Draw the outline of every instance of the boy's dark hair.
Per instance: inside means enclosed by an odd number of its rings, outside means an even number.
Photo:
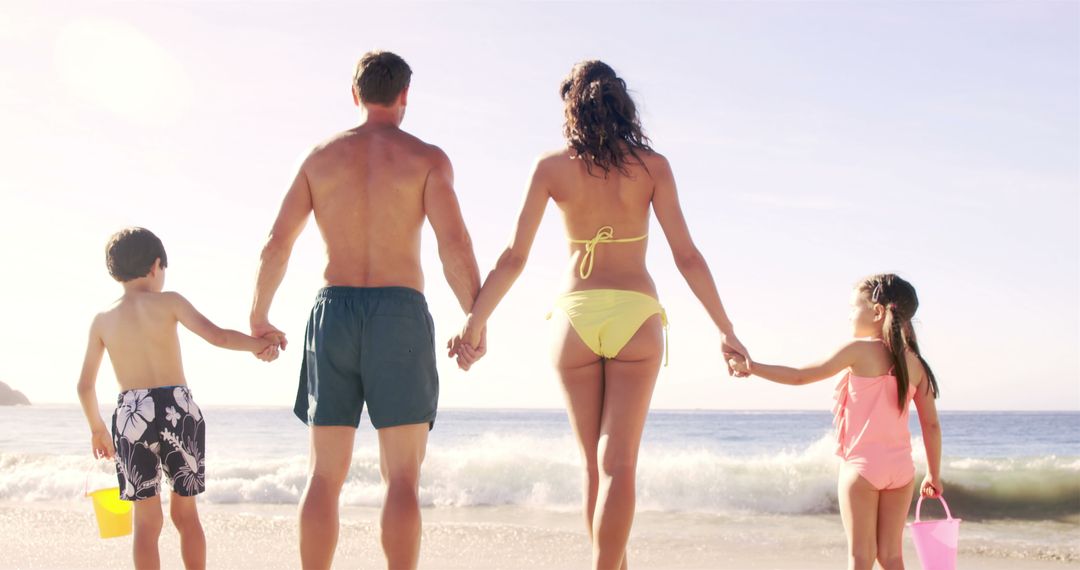
[[[129,227],[111,235],[106,247],[106,262],[109,273],[114,279],[120,282],[125,282],[140,278],[149,274],[154,264],[155,260],[160,259],[162,269],[167,267],[167,256],[161,240],[149,230],[139,227]]]
[[[361,101],[369,104],[392,105],[401,92],[410,85],[412,71],[408,64],[400,56],[388,51],[375,50],[364,54],[358,62],[354,73],[353,84]]]

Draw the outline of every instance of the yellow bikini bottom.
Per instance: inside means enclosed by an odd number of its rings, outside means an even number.
[[[634,291],[610,289],[596,289],[568,292],[556,298],[555,307],[565,312],[570,323],[584,343],[596,354],[603,358],[615,358],[646,320],[653,315],[659,314],[664,328],[665,344],[665,367],[668,361],[668,323],[666,313],[658,300],[646,294]]]

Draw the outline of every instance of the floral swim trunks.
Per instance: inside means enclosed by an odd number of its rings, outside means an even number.
[[[116,466],[121,498],[131,501],[151,498],[158,494],[162,471],[172,481],[173,491],[180,496],[195,496],[205,491],[205,427],[202,412],[193,400],[187,386],[166,386],[147,389],[128,390],[119,394],[116,409],[112,419],[112,432],[116,453]]]

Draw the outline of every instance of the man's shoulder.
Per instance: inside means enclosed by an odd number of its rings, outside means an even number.
[[[426,141],[406,131],[398,129],[397,133],[399,134],[401,142],[406,145],[420,156],[431,161],[436,162],[448,160],[448,155],[437,145]]]

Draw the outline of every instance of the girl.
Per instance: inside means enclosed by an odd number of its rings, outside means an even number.
[[[602,61],[585,61],[576,65],[560,87],[565,117],[565,147],[542,156],[536,163],[512,239],[479,292],[461,334],[450,341],[450,352],[472,357],[483,344],[483,331],[492,312],[522,271],[548,201],[554,202],[561,211],[568,236],[569,264],[564,292],[555,299],[556,332],[554,358],[583,460],[585,521],[592,541],[593,568],[626,568],[626,548],[635,509],[635,476],[638,451],[651,397],[663,357],[665,317],[645,262],[650,211],[654,211],[681,272],[717,327],[722,351],[728,355],[748,356],[727,316],[705,260],[693,242],[678,200],[672,169],[665,157],[654,151],[644,133],[624,80]]]
[[[843,459],[838,482],[839,505],[849,544],[849,570],[871,569],[876,559],[885,570],[903,569],[902,535],[913,492],[914,470],[908,426],[908,404],[914,399],[921,426],[929,470],[919,489],[924,497],[939,497],[943,489],[940,478],[941,433],[934,399],[939,395],[935,377],[921,354],[911,320],[919,304],[913,285],[893,274],[878,274],[864,280],[853,291],[851,318],[854,338],[824,362],[799,369],[729,358],[729,365],[739,372],[748,373],[782,384],[801,385],[823,380],[848,369],[836,390],[834,413],[838,445],[836,453]]]

